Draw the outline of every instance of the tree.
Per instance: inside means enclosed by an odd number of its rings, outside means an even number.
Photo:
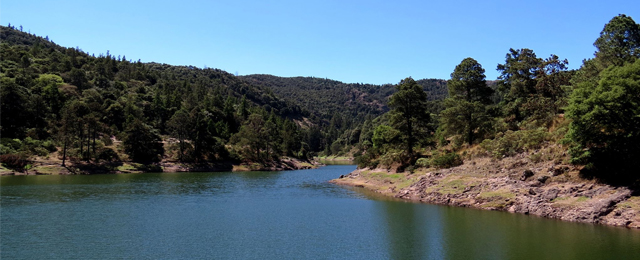
[[[56,75],[50,74],[41,74],[36,81],[35,88],[37,91],[41,92],[43,97],[47,104],[53,114],[57,115],[62,107],[64,103],[64,98],[60,92],[59,87],[64,83],[61,77]]]
[[[441,114],[440,118],[445,134],[450,135],[458,134],[462,135],[466,135],[467,142],[471,145],[474,140],[474,133],[487,131],[490,127],[486,122],[490,122],[486,107],[491,103],[491,97],[493,90],[487,86],[484,73],[485,71],[479,63],[472,58],[466,58],[455,68],[447,84],[449,91],[449,96],[445,101],[445,109]]]
[[[620,14],[609,21],[601,32],[599,38],[594,42],[594,46],[598,49],[595,54],[597,58],[607,65],[614,64],[612,65],[620,66],[627,62],[631,62],[640,56],[640,24],[638,24],[630,17],[623,14]]]
[[[599,82],[595,84],[585,82],[577,86],[573,92],[567,110],[567,115],[572,121],[567,137],[572,144],[570,153],[574,162],[587,164],[588,168],[597,170],[602,173],[606,173],[605,178],[623,178],[633,174],[637,180],[637,170],[640,164],[637,159],[640,153],[640,101],[640,59],[621,67],[612,66],[601,73]]]
[[[161,138],[152,128],[146,125],[138,119],[135,119],[127,128],[124,133],[125,135],[123,142],[125,152],[132,161],[145,163],[152,162],[158,162],[164,154],[164,150]]]
[[[413,157],[413,149],[418,139],[418,137],[426,133],[430,117],[427,111],[427,93],[410,77],[403,79],[396,87],[397,92],[390,97],[389,106],[393,109],[390,111],[392,126],[401,132],[402,140],[406,146],[406,152],[411,160]]]
[[[505,103],[504,105],[507,122],[512,122],[517,123],[522,121],[526,116],[526,111],[523,111],[522,106],[526,102],[530,95],[535,93],[535,87],[536,83],[535,78],[542,61],[536,55],[532,50],[526,48],[517,50],[510,49],[505,58],[505,64],[499,64],[497,69],[502,74],[498,77],[499,81],[499,89],[505,93]]]
[[[262,115],[254,113],[250,115],[241,127],[239,132],[232,137],[232,142],[239,146],[242,154],[245,159],[256,161],[261,161],[263,158],[262,154],[267,148],[266,140],[267,130],[265,127],[265,122]]]
[[[1,132],[2,138],[22,138],[25,134],[26,129],[29,123],[28,104],[28,98],[29,94],[27,89],[17,84],[14,79],[2,76],[0,78],[0,82],[2,86],[0,89],[1,123]]]
[[[71,84],[76,86],[79,90],[82,90],[87,88],[89,84],[84,70],[73,68],[70,73],[71,83]]]
[[[568,61],[559,59],[556,55],[552,55],[547,59],[538,58],[532,50],[528,49],[520,49],[518,50],[510,49],[508,54],[506,55],[505,64],[499,64],[497,70],[501,72],[499,86],[499,90],[504,93],[504,100],[502,106],[506,117],[505,121],[511,124],[511,128],[517,129],[520,123],[528,119],[540,124],[549,122],[549,118],[553,118],[559,109],[563,104],[561,99],[566,97],[561,87],[569,83],[569,76],[566,72]]]
[[[72,134],[76,120],[75,115],[70,107],[71,106],[64,106],[61,111],[61,118],[60,125],[58,128],[58,141],[62,143],[63,149],[63,153],[62,162],[61,166],[65,167],[67,165],[65,164],[67,157],[67,151],[69,147],[73,142],[75,136]]]
[[[191,120],[188,112],[184,109],[180,109],[172,116],[168,123],[169,129],[172,131],[173,135],[177,137],[179,141],[179,160],[182,161],[184,160],[184,153],[186,148],[186,144],[185,140],[189,138],[188,137],[191,131]]]

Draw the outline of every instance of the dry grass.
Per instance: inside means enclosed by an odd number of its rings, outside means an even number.
[[[640,196],[632,196],[632,197],[625,201],[621,203],[617,204],[617,208],[630,209],[637,210],[635,211],[640,211]]]
[[[483,192],[478,195],[478,198],[486,199],[497,198],[515,198],[516,194],[510,191],[506,190],[498,190],[496,191],[491,191]]]

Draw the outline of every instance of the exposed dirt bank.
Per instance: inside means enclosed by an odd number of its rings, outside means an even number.
[[[527,153],[499,160],[488,158],[479,158],[468,160],[461,166],[443,170],[429,169],[418,170],[413,173],[397,173],[383,169],[359,169],[345,176],[331,181],[337,184],[363,187],[389,196],[428,203],[514,212],[577,222],[593,223],[634,228],[640,228],[640,197],[631,195],[631,190],[623,187],[615,187],[580,178],[578,169],[571,165],[555,164],[551,161],[533,162]]]

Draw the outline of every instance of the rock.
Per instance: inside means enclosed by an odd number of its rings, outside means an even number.
[[[521,181],[525,181],[528,178],[534,175],[533,171],[529,170],[525,170],[521,176],[520,179]]]
[[[364,185],[358,184],[356,185],[355,186],[355,187],[362,188],[364,188]]]
[[[557,188],[552,188],[543,193],[542,196],[545,200],[550,201],[556,198],[557,198],[559,191]]]
[[[340,175],[339,178],[340,179],[344,178],[345,176],[344,175]]]
[[[557,176],[567,172],[570,169],[569,166],[565,165],[556,165],[558,166],[554,166],[552,170],[552,174],[553,176]]]
[[[536,195],[537,194],[531,187],[528,192],[530,195]]]
[[[545,183],[550,177],[546,175],[542,176],[541,176],[536,179],[541,183]]]

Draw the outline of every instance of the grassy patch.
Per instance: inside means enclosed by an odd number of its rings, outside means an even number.
[[[60,166],[38,166],[31,170],[37,171],[38,173],[50,175],[58,175],[65,169]]]
[[[640,211],[640,197],[638,196],[633,196],[627,200],[616,205],[617,208],[633,209],[637,211]]]
[[[128,173],[134,172],[138,172],[138,169],[133,165],[128,163],[124,163],[123,165],[117,167],[116,169],[121,172],[130,172]]]
[[[492,201],[482,204],[481,207],[486,209],[491,208],[496,208],[501,209],[505,208],[508,204],[508,202],[504,200],[494,200],[496,201]]]
[[[558,197],[552,200],[553,205],[558,206],[575,206],[581,203],[588,201],[590,198],[585,196],[581,196],[577,197]]]
[[[417,181],[419,179],[417,178],[408,178],[408,179],[396,183],[396,188],[398,189],[402,189],[407,187],[411,185]]]
[[[472,182],[463,178],[463,179],[456,179],[449,177],[441,181],[438,185],[427,188],[426,192],[428,193],[433,192],[437,192],[443,194],[460,194],[464,192],[464,190],[472,184]]]
[[[483,192],[478,195],[478,198],[486,199],[493,198],[515,198],[515,194],[512,192],[505,190],[499,190],[495,191]]]

